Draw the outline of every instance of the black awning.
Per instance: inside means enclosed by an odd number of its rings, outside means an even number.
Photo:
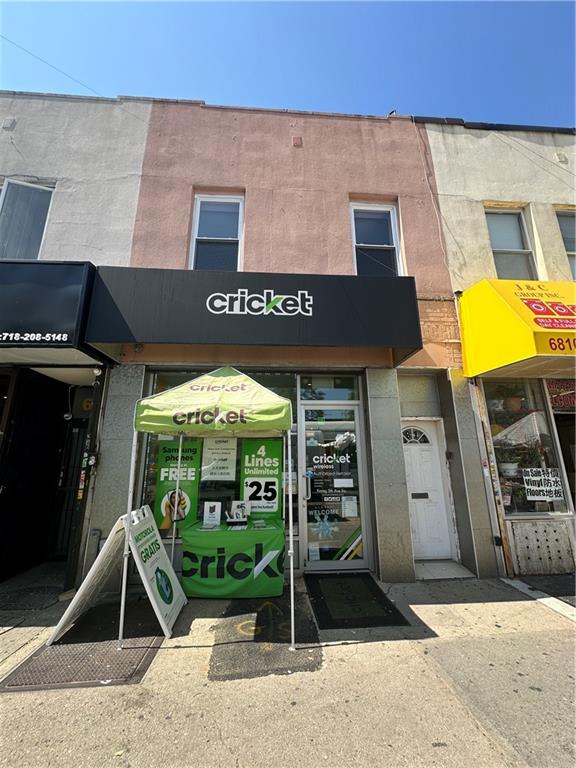
[[[85,341],[94,346],[131,343],[146,344],[209,344],[322,347],[374,347],[391,349],[396,364],[422,348],[422,344],[414,278],[408,277],[374,277],[222,272],[109,267],[99,267],[95,279]]]
[[[96,269],[90,262],[11,261],[0,261],[0,362],[33,364],[79,365],[93,363],[98,356],[84,345],[84,333],[92,284]]]

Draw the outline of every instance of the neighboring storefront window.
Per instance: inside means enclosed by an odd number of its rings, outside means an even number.
[[[542,389],[542,383],[538,380],[511,380],[485,380],[484,388],[492,439],[502,494],[503,505],[507,514],[563,513],[568,511],[559,459],[553,438]]]
[[[576,503],[576,379],[553,379],[546,381],[551,406],[558,436],[562,456],[574,505]]]

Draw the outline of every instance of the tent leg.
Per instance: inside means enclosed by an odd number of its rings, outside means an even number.
[[[290,580],[290,601],[291,623],[291,642],[288,650],[296,651],[295,640],[295,607],[294,603],[295,599],[294,590],[294,550],[293,527],[293,511],[292,478],[292,459],[291,430],[287,431],[287,455],[288,459],[287,463],[288,477],[288,507],[289,529],[289,547],[288,554],[289,558]]]
[[[125,539],[123,557],[123,569],[122,576],[121,599],[119,625],[118,648],[119,650],[123,648],[123,643],[127,586],[128,565],[130,553],[129,540],[129,528],[130,524],[129,517],[129,513],[126,513],[124,521]]]
[[[177,515],[179,507],[180,479],[182,451],[183,437],[182,433],[179,437],[179,445],[177,469],[177,475],[175,495],[175,501],[173,517],[171,550],[171,564],[174,565],[175,540],[176,536],[176,527]]]

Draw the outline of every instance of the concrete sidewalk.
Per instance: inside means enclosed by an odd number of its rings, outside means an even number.
[[[106,768],[110,766],[163,768],[293,766],[313,768],[320,766],[414,768],[433,766],[488,768],[512,767],[563,768],[573,767],[574,624],[499,581],[465,579],[381,586],[413,623],[411,627],[321,632],[321,658],[314,671],[219,681],[209,678],[215,639],[227,603],[219,601],[191,601],[179,619],[175,636],[164,643],[142,683],[132,686],[0,694],[0,767]],[[40,643],[63,608],[58,603],[35,613],[36,635],[30,640],[32,618],[0,635],[0,676]],[[8,641],[15,650],[8,656],[1,650]],[[265,654],[274,649],[261,642],[258,651]],[[299,600],[307,599],[299,583]],[[241,626],[251,627],[248,615]],[[295,654],[309,654],[305,647]]]

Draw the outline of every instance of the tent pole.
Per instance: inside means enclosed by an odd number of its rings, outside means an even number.
[[[123,556],[123,570],[122,575],[121,598],[118,644],[120,650],[123,646],[123,640],[127,586],[128,566],[130,551],[129,539],[130,525],[130,516],[132,511],[136,470],[136,462],[138,443],[138,433],[135,429],[133,436],[131,455],[127,509],[124,522],[125,538]]]
[[[125,537],[123,557],[123,570],[122,575],[121,598],[119,626],[118,647],[119,651],[123,648],[125,613],[127,590],[127,584],[128,566],[130,551],[129,547],[130,523],[130,513],[125,513],[124,525]]]
[[[179,506],[180,478],[182,453],[183,435],[180,433],[179,440],[179,445],[177,469],[177,475],[175,495],[175,502],[173,518],[171,551],[171,564],[174,565],[175,540],[176,536],[176,523]]]
[[[289,557],[290,579],[290,600],[291,622],[291,641],[289,649],[292,651],[296,651],[295,642],[295,618],[294,595],[294,552],[293,529],[293,510],[292,477],[292,457],[291,434],[291,427],[287,432],[287,446],[288,468],[288,507],[289,529],[289,549],[288,553]]]
[[[287,477],[283,476],[283,486],[282,490],[283,496],[283,513],[284,521],[286,521],[287,511],[287,506],[285,502],[286,497],[287,493],[287,485],[286,478]],[[287,460],[287,442],[285,436],[283,439],[283,463],[284,473],[286,472]]]

